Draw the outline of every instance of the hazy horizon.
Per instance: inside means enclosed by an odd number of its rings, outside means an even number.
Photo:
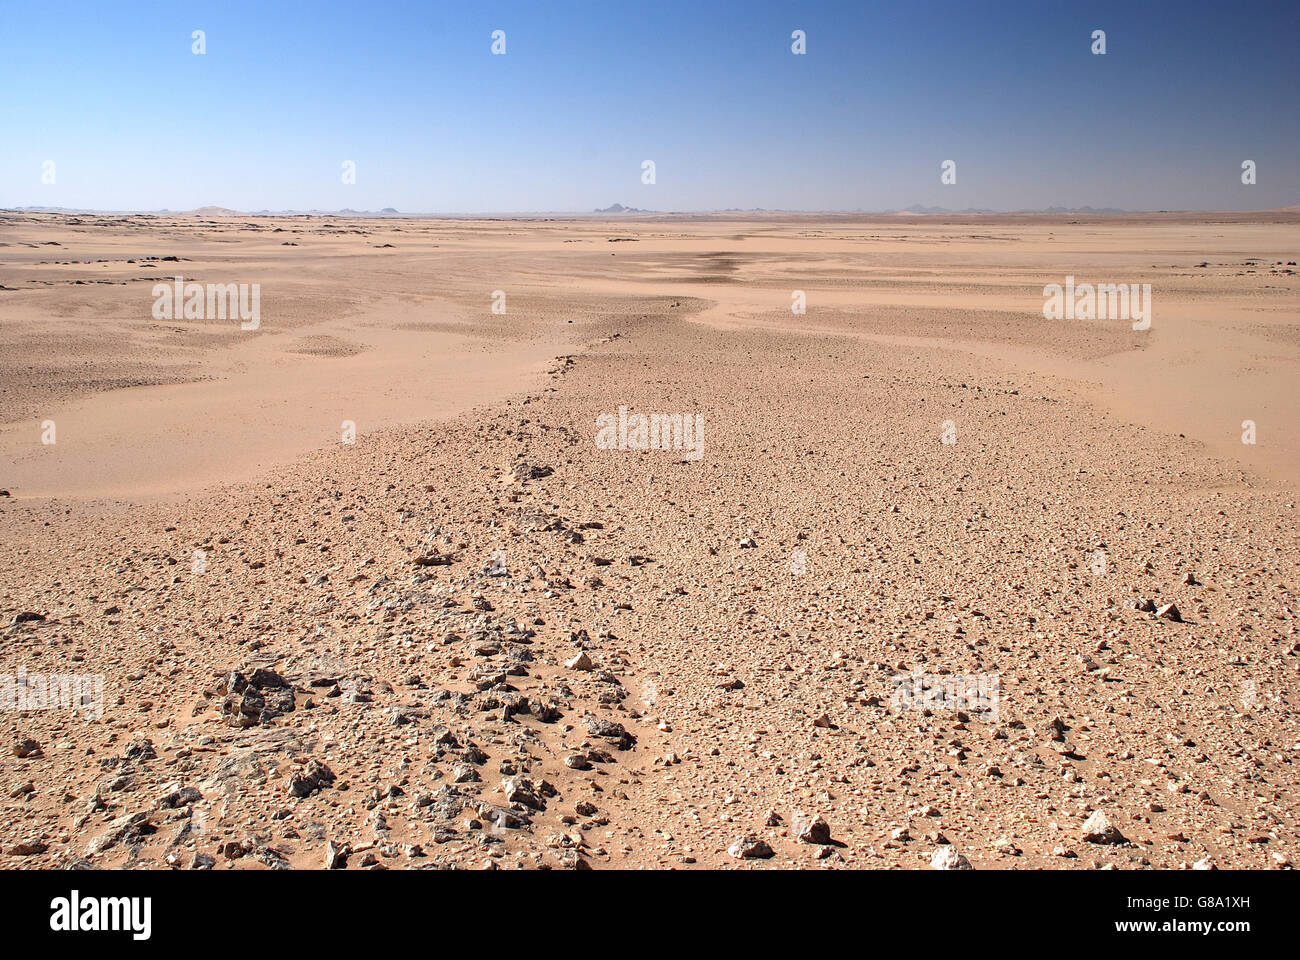
[[[383,208],[372,210],[349,208],[272,209],[242,210],[219,204],[209,203],[186,209],[130,209],[79,207],[50,207],[35,205],[0,207],[0,212],[105,215],[189,215],[217,209],[238,216],[334,216],[371,215],[377,218],[519,218],[545,216],[582,218],[600,215],[617,216],[702,216],[714,214],[769,214],[799,216],[864,216],[908,214],[918,216],[1006,216],[1066,213],[1107,215],[1267,213],[1271,211],[1289,211],[1300,207],[1300,203],[1269,207],[1122,209],[1085,206],[1075,207],[1060,206],[1030,209],[955,209],[939,208],[911,209],[912,206],[887,209],[827,209],[723,208],[670,210],[630,209],[611,211],[607,209],[577,210],[493,210],[471,211],[444,210],[412,211]]]

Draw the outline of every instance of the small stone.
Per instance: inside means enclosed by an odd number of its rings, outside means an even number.
[[[23,738],[15,743],[12,748],[12,752],[15,757],[22,758],[37,757],[41,756],[41,748],[37,741],[30,738]]]
[[[565,662],[566,668],[582,671],[590,671],[594,669],[596,665],[587,654],[584,650]]]
[[[328,843],[325,856],[325,868],[328,870],[345,869],[347,863],[348,853],[346,846],[340,847],[332,841]]]
[[[504,807],[483,802],[478,804],[477,809],[478,816],[497,827],[504,829],[520,829],[528,825],[531,821],[526,814]],[[473,821],[478,823],[478,827],[469,827],[469,829],[482,829],[482,821]]]
[[[141,835],[152,831],[154,827],[148,822],[149,812],[141,811],[133,814],[127,814],[112,821],[108,826],[108,830],[90,841],[87,847],[87,856],[99,855],[123,840],[130,842]]]
[[[191,786],[175,789],[165,794],[159,800],[159,807],[169,809],[175,809],[192,804],[202,799],[202,793],[196,788]]]
[[[421,567],[450,565],[453,561],[453,557],[449,555],[444,555],[435,551],[415,558],[414,565]]]
[[[10,846],[7,851],[11,856],[30,856],[45,853],[48,849],[48,844],[38,838],[30,838]]]
[[[956,847],[952,845],[945,845],[937,848],[932,855],[930,862],[931,868],[937,870],[969,870],[974,869],[967,859],[957,851]]]
[[[994,841],[991,848],[996,852],[1008,856],[1019,856],[1022,852],[1009,837],[1004,836]]]
[[[503,781],[502,788],[508,802],[520,804],[535,809],[540,809],[543,805],[531,780],[521,777],[511,777]]]
[[[553,474],[553,469],[548,466],[521,461],[513,465],[511,469],[511,475],[515,481],[521,483],[528,480],[545,478]]]
[[[771,847],[764,841],[752,833],[735,841],[728,849],[728,853],[732,856],[739,859],[768,859],[775,855]]]
[[[559,854],[559,861],[564,868],[581,871],[592,869],[588,861],[575,850],[569,850]]]
[[[1126,842],[1120,831],[1113,825],[1102,811],[1098,810],[1088,817],[1082,827],[1082,839],[1087,842],[1102,844],[1117,844]]]
[[[635,745],[636,740],[620,723],[590,714],[583,718],[583,724],[591,735],[614,742],[620,750],[626,750]]]
[[[1157,618],[1169,620],[1173,622],[1184,622],[1179,610],[1175,604],[1171,602],[1157,609],[1156,614]]]
[[[304,798],[320,789],[333,783],[335,779],[335,775],[329,767],[315,760],[311,760],[305,766],[302,771],[293,775],[290,779],[288,785],[289,792],[295,797]]]
[[[806,825],[798,834],[797,839],[801,842],[809,844],[825,845],[831,843],[831,833],[829,825],[824,818],[818,816]]]

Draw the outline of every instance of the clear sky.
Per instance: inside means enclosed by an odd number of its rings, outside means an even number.
[[[0,11],[0,205],[182,211],[210,203],[240,209],[398,209],[404,212],[586,211],[616,203],[657,210],[773,209],[886,210],[915,204],[1002,209],[1089,205],[1133,209],[1245,209],[1300,204],[1300,2],[1088,2],[999,0],[794,2],[691,0],[345,2],[341,0],[181,2],[5,0]],[[1258,183],[1241,185],[1241,162],[1255,160]],[[1106,30],[1106,55],[1091,54],[1092,30]],[[940,184],[940,164],[956,162],[957,184]],[[807,31],[807,54],[790,52],[795,29]],[[656,162],[656,184],[641,183],[642,161]],[[206,31],[206,54],[191,53],[195,29]],[[506,55],[493,55],[491,33],[506,33]],[[356,163],[356,184],[340,182],[345,160]],[[41,182],[52,159],[55,183]]]

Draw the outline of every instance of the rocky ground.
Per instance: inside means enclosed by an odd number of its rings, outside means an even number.
[[[930,222],[628,220],[618,223],[392,221],[355,227],[309,220],[91,223],[48,217],[13,222],[0,379],[0,545],[0,867],[263,868],[1288,868],[1297,854],[1297,522],[1293,449],[1297,362],[1292,219],[1220,217]],[[141,251],[183,258],[188,277],[264,282],[267,321],[251,341],[211,323],[153,323]],[[1069,274],[1150,279],[1160,295],[1149,335],[1118,321],[1052,324],[1041,317],[1042,283]],[[703,453],[599,445],[599,420],[622,409],[702,418]],[[72,710],[67,678],[99,678],[89,710]],[[47,414],[60,422],[59,446],[42,449],[34,425]],[[937,686],[974,683],[984,698],[934,698]],[[487,291],[510,289],[509,315],[488,314]],[[361,423],[355,443],[331,441],[343,416]],[[1243,447],[1236,424],[1258,417],[1260,444]],[[791,314],[791,291],[808,291],[808,313]]]
[[[0,499],[5,671],[105,675],[102,719],[53,710],[2,713],[0,861],[6,867],[297,868],[870,867],[1289,867],[1300,813],[1295,772],[1297,514],[1291,493],[1204,458],[1189,443],[1113,421],[1061,385],[970,356],[904,348],[855,338],[719,330],[689,322],[702,303],[667,299],[637,321],[618,320],[586,354],[558,359],[545,388],[446,425],[391,430],[322,452],[259,481],[172,503],[133,506]],[[706,456],[597,449],[594,417],[619,408],[703,414]],[[997,714],[898,707],[898,678],[914,673],[997,676]]]

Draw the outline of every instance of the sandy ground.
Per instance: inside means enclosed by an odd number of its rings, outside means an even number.
[[[103,676],[103,716],[87,719],[66,708],[4,711],[2,864],[174,867],[787,866],[928,867],[933,857],[985,867],[1290,866],[1297,820],[1296,480],[1300,480],[1300,216],[1284,213],[1054,218],[648,217],[623,220],[367,220],[0,215],[0,610],[0,674]],[[1083,282],[1152,284],[1152,328],[1135,332],[1127,319],[1044,320],[1042,287],[1070,275]],[[181,274],[188,282],[261,284],[260,328],[220,319],[154,320],[152,286]],[[620,410],[700,416],[703,451],[601,449],[596,418]],[[900,679],[914,675],[995,680],[998,711],[899,702]],[[1176,603],[1181,622],[1131,607]]]

